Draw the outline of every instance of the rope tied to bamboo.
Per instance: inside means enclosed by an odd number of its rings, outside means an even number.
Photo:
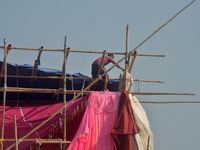
[[[42,145],[43,141],[44,140],[36,138],[36,143],[39,143],[37,144]]]
[[[19,145],[22,141],[22,139],[19,139],[18,142]]]
[[[63,143],[61,139],[59,138],[58,138],[60,145],[60,149],[62,149],[62,145]]]
[[[7,88],[7,84],[4,84],[3,89],[4,90],[8,89]]]
[[[1,148],[3,149],[3,145],[4,139],[0,139]]]

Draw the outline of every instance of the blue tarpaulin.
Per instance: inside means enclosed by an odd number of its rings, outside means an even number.
[[[31,100],[31,102],[59,102],[63,101],[63,95],[59,93],[59,99],[53,94],[55,93],[27,93],[7,92],[6,99],[7,102],[12,101],[26,101]],[[78,73],[71,74],[67,73],[66,76],[71,78],[67,80],[67,84],[66,89],[69,90],[81,90],[84,86],[84,88],[88,86],[92,80],[77,79],[73,79],[73,77],[80,77],[84,78],[88,77],[88,76]],[[33,68],[33,66],[28,64],[20,65],[12,63],[7,63],[7,75],[24,76],[31,76]],[[32,88],[57,89],[59,89],[61,79],[39,78],[35,78],[34,81],[34,85]],[[16,87],[29,88],[30,78],[12,77],[8,77],[7,80],[7,87]],[[60,70],[53,69],[47,68],[39,68],[39,66],[37,71],[36,76],[56,76],[60,77],[62,73]],[[118,86],[119,82],[115,80],[109,80],[108,85],[109,92],[110,91],[119,91],[119,90]],[[99,91],[103,89],[103,81],[99,80],[97,84],[96,90]],[[72,99],[74,96],[74,94],[67,94],[66,99],[67,97],[67,101]],[[0,101],[2,101],[3,97],[3,92],[0,92]],[[5,86],[4,85],[4,80],[2,77],[1,83],[1,87]],[[3,63],[4,62],[0,61],[0,68],[2,68]],[[93,90],[93,87],[91,87],[90,90]],[[32,95],[31,98],[30,100],[30,95]]]

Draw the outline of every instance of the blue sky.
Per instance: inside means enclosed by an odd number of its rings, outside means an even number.
[[[126,24],[129,23],[129,52],[133,49],[184,7],[192,1],[190,0],[127,0],[123,1],[115,0],[100,0],[102,1],[90,0],[81,1],[75,0],[11,0],[0,0],[0,45],[3,45],[3,39],[6,38],[7,42],[17,47],[29,47],[38,48],[43,45],[46,48],[55,48],[62,49],[64,44],[64,36],[67,36],[67,46],[75,50],[88,50],[101,51],[106,50],[110,52],[125,52],[126,32]],[[195,93],[197,96],[136,96],[140,100],[159,101],[200,100],[200,71],[199,67],[200,63],[200,18],[200,1],[196,0],[195,2],[144,44],[136,51],[141,54],[161,54],[166,56],[164,58],[146,57],[137,56],[131,75],[135,79],[164,81],[164,84],[148,83],[140,83],[140,92],[163,92],[186,93]],[[200,124],[199,116],[200,112],[200,104],[142,104],[147,114],[154,137],[154,146],[155,150],[179,150],[198,149],[200,146],[200,132],[199,128]],[[99,54],[92,54],[70,53],[67,63],[67,73],[73,73],[80,72],[91,77],[91,64]],[[41,67],[61,70],[63,61],[63,54],[60,52],[43,52],[41,58]],[[25,51],[13,50],[9,53],[8,62],[23,64],[33,64],[38,52],[34,51],[27,52]],[[122,71],[115,67],[109,74],[110,77],[117,78]],[[1,51],[0,60],[3,60],[3,51]],[[117,62],[122,56],[115,56]],[[124,60],[120,65],[124,67]]]

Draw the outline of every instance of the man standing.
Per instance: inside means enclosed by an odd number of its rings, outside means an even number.
[[[102,66],[100,70],[100,75],[104,74],[106,71],[104,66],[105,66],[111,62],[111,63],[115,64],[117,63],[113,60],[114,56],[113,54],[108,54],[108,55],[104,57],[102,64]],[[95,78],[97,77],[98,71],[101,64],[102,58],[101,56],[100,58],[96,59],[92,64],[92,77]],[[104,82],[104,89],[102,90],[107,90],[108,75],[107,74],[102,77],[102,78]],[[125,69],[123,69],[120,65],[116,64],[118,65],[115,65],[123,71],[125,71]]]

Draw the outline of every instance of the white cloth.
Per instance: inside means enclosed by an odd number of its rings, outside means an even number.
[[[119,88],[120,92],[124,91],[125,89],[125,82],[126,84],[125,80],[126,82],[125,78],[125,74],[120,74],[119,84]],[[133,87],[133,80],[132,76],[128,73],[127,74],[127,92],[131,92]]]
[[[139,102],[136,97],[131,94],[129,94],[129,96],[133,110],[134,110],[134,116],[138,126],[140,129],[139,133],[134,135],[133,136],[133,141],[136,141],[138,148],[138,150],[153,150],[153,134],[150,128],[149,122],[145,111]]]

